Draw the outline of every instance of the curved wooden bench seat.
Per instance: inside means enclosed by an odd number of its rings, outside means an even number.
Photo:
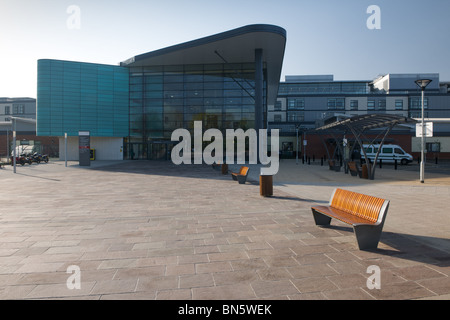
[[[237,173],[232,172],[231,175],[233,179],[233,180],[237,180],[239,183],[240,184],[245,184],[248,175],[249,169],[249,167],[242,166],[240,169],[241,170]]]
[[[387,213],[389,204],[389,200],[379,198],[350,191],[337,188],[332,195],[329,206],[312,206],[312,211],[316,225],[329,225],[333,217],[347,224],[352,225],[355,233],[359,248],[364,249],[377,248]]]

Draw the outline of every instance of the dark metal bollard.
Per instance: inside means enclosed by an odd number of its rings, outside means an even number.
[[[398,162],[397,159],[395,159],[394,163],[394,167],[396,171],[397,169]]]
[[[380,159],[379,162],[379,167],[381,170],[382,166],[382,159]]]
[[[224,175],[228,174],[228,164],[222,164],[221,167],[221,173]]]

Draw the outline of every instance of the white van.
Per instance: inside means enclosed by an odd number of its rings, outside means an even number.
[[[413,157],[409,154],[404,151],[400,146],[391,144],[384,144],[379,154],[378,159],[378,163],[381,159],[383,163],[394,163],[396,160],[403,165],[405,165],[413,161]],[[364,149],[365,147],[367,157],[373,162],[378,151],[380,145],[376,144],[372,145],[364,144]],[[365,160],[363,152],[361,149],[361,160]]]

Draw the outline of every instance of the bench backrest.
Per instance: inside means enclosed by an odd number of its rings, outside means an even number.
[[[355,171],[357,170],[356,165],[356,163],[354,162],[348,162],[348,166],[351,170],[355,170]]]
[[[249,168],[249,167],[242,166],[240,169],[240,170],[239,174],[241,175],[245,175],[243,176],[247,175]]]
[[[383,206],[387,200],[379,198],[358,193],[337,188],[335,191],[330,204],[334,208],[345,211],[354,215],[368,220],[375,223],[381,218],[380,213],[384,214],[383,210]]]

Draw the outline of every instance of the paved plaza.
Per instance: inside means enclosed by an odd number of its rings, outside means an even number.
[[[18,166],[16,175],[10,165],[0,171],[0,299],[179,299],[183,300],[266,299],[314,300],[343,299],[383,300],[392,299],[450,299],[450,170],[428,165],[424,184],[419,183],[417,164],[397,168],[387,165],[376,171],[374,181],[359,179],[343,172],[334,172],[317,162],[310,165],[282,159],[279,172],[274,178],[274,196],[260,197],[257,167],[251,167],[249,179],[244,186],[206,165],[175,165],[169,162],[133,161],[109,162],[93,161],[91,167],[79,167],[77,162],[52,161],[47,164]],[[391,203],[378,250],[359,251],[351,227],[333,220],[331,227],[323,228],[315,226],[310,209],[312,205],[328,203],[332,190],[338,187],[389,199]],[[381,272],[379,290],[368,287],[371,266],[377,266]],[[236,171],[239,166],[235,165],[229,168]]]

